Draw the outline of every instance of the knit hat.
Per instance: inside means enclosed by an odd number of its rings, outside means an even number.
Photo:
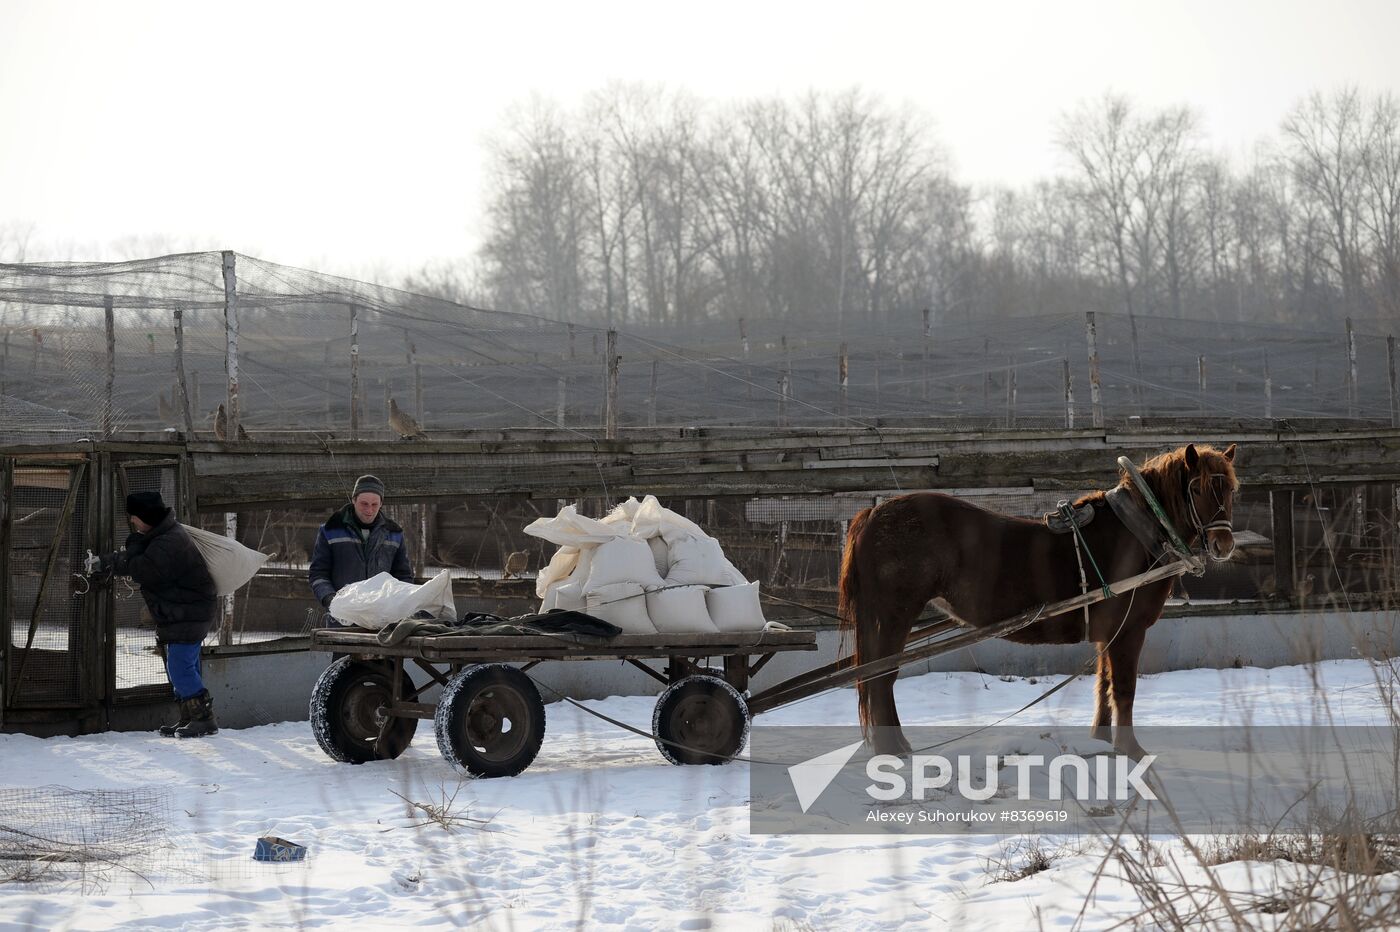
[[[147,525],[154,526],[158,524],[165,518],[169,511],[163,500],[159,491],[137,491],[129,494],[126,498],[126,514],[135,516]]]
[[[363,493],[370,493],[377,494],[382,500],[385,496],[385,486],[378,478],[372,475],[363,475],[357,479],[350,497],[352,501],[359,495]]]

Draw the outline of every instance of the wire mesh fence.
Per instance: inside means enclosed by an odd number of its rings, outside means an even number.
[[[78,889],[96,893],[118,875],[134,877],[153,883],[186,873],[187,856],[181,853],[170,829],[170,803],[165,793],[155,788],[111,790],[82,790],[50,785],[0,789],[0,884],[12,883],[45,889]]]
[[[939,322],[914,309],[877,327],[837,326],[820,320],[712,320],[677,328],[639,326],[620,332],[611,344],[604,327],[487,310],[239,255],[208,252],[129,262],[0,265],[0,443],[177,429],[212,438],[218,429],[217,406],[231,401],[226,363],[236,343],[238,424],[255,440],[303,430],[343,438],[392,438],[484,428],[561,427],[589,432],[605,429],[612,368],[617,427],[735,425],[895,424],[944,418],[981,426],[1080,426],[1135,417],[1342,418],[1389,422],[1392,414],[1388,323],[1366,320],[1337,333],[1217,321],[1096,314],[1092,328],[1086,315],[1019,316]]]
[[[616,503],[625,469],[595,448],[614,416],[618,432],[725,426],[753,432],[949,425],[970,428],[1058,428],[1129,424],[1133,418],[1220,421],[1335,419],[1390,425],[1394,412],[1393,343],[1382,321],[1360,321],[1334,332],[1210,320],[1071,314],[940,321],[915,308],[876,327],[837,326],[831,321],[753,318],[699,321],[685,328],[638,325],[612,335],[605,326],[499,312],[237,255],[206,252],[129,262],[0,265],[0,444],[176,432],[192,439],[323,440],[324,452],[260,455],[269,471],[299,477],[296,489],[269,494],[254,475],[202,475],[201,496],[212,491],[222,510],[236,513],[240,540],[274,556],[265,575],[283,579],[282,600],[308,600],[302,581],[317,527],[362,472],[375,472],[390,484],[388,515],[403,526],[418,571],[446,568],[466,579],[508,579],[524,553],[527,579],[549,555],[522,527],[583,493],[583,512],[600,516]],[[678,453],[674,464],[652,463],[653,492],[713,531],[742,571],[770,587],[832,592],[847,522],[857,509],[917,482],[920,466],[876,470],[850,495],[740,494],[725,487],[724,472],[738,462],[798,470],[792,451],[766,450],[761,459],[736,449],[724,454]],[[1318,593],[1389,590],[1396,505],[1388,483],[1363,488],[1361,508],[1350,485],[1302,495],[1294,505],[1302,567]],[[466,437],[518,428],[546,428],[554,444],[529,451],[448,449],[406,459],[388,451],[338,459],[334,441]],[[126,649],[115,662],[119,686],[163,682],[139,598],[118,598],[116,630]],[[234,608],[239,636],[258,638],[305,627],[304,613],[243,599]],[[1219,575],[1214,595],[1253,597],[1286,590],[1263,557]],[[976,499],[987,506],[1034,518],[1067,493],[1002,489]],[[1267,499],[1246,491],[1237,525],[1269,543],[1274,518]],[[939,445],[929,440],[891,444],[872,434],[870,449],[914,463],[934,463]],[[129,488],[158,487],[170,502],[175,491],[163,472],[133,469]],[[25,617],[25,584],[17,583],[15,618]],[[222,532],[221,513],[190,517]],[[235,410],[226,363],[237,358]],[[567,472],[573,492],[551,488]],[[125,515],[112,515],[118,539]]]

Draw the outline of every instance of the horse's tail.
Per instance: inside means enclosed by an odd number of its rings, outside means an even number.
[[[857,666],[873,658],[876,619],[869,610],[868,593],[863,591],[859,570],[860,563],[859,552],[862,547],[863,535],[873,509],[865,508],[852,519],[848,528],[838,585],[838,612],[842,646],[852,642],[851,664]],[[863,680],[858,680],[859,714],[863,733],[868,737],[870,729],[867,687]]]

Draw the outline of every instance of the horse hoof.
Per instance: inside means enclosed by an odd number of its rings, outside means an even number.
[[[1120,755],[1126,756],[1135,761],[1140,761],[1150,753],[1135,741],[1130,744],[1115,744],[1115,752]]]
[[[869,742],[872,751],[877,754],[905,757],[912,753],[912,747],[897,726],[876,728],[876,732]]]

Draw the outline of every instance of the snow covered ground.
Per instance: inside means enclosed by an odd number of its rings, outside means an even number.
[[[110,734],[73,739],[0,736],[0,790],[56,785],[80,789],[156,788],[167,795],[171,842],[179,853],[145,865],[142,878],[118,870],[80,884],[0,882],[0,928],[422,928],[450,927],[517,928],[839,929],[1072,927],[1110,928],[1142,910],[1138,894],[1113,866],[1095,883],[1103,852],[1094,839],[1044,839],[1040,847],[1053,855],[1049,868],[1019,880],[994,879],[1026,863],[1027,839],[988,836],[749,836],[747,764],[679,768],[665,763],[652,744],[564,704],[550,704],[544,750],[519,778],[462,782],[438,754],[427,723],[401,759],[356,767],[333,763],[318,749],[307,722],[225,731],[211,740],[183,742],[139,734]],[[1374,668],[1359,659],[1288,668],[1183,671],[1144,678],[1137,689],[1141,724],[1307,723],[1378,724],[1391,720]],[[898,681],[898,698],[905,723],[986,723],[1025,704],[1058,679],[1006,680],[975,674],[930,674]],[[854,694],[841,689],[763,717],[771,724],[849,724],[855,721]],[[1213,869],[1226,888],[1267,894],[1286,885],[1305,868],[1285,862],[1247,862]],[[1086,678],[1014,720],[1018,724],[1086,722],[1092,704]],[[270,833],[308,845],[311,855],[303,864],[267,865],[250,860],[255,839]],[[614,698],[586,705],[641,727],[650,726],[652,698]],[[490,820],[448,831],[400,799],[450,807],[457,816]],[[1274,914],[1260,911],[1249,919],[1266,925]]]

